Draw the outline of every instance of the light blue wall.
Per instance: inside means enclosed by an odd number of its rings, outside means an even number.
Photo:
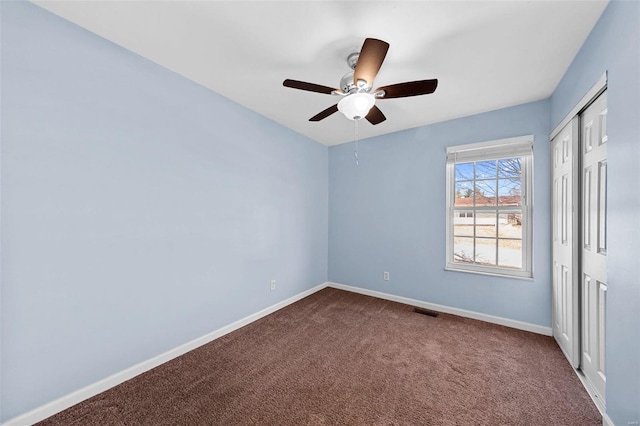
[[[359,166],[354,163],[354,143],[330,147],[329,154],[329,277],[331,281],[546,326],[550,326],[550,269],[549,125],[549,101],[539,101],[522,105],[372,138],[359,142]],[[534,134],[534,281],[528,281],[445,271],[445,171],[447,146],[520,136]],[[383,271],[390,271],[390,281],[383,281]]]
[[[637,172],[640,159],[640,4],[613,0],[550,99],[369,139],[359,144],[360,166],[353,165],[353,144],[325,148],[191,82],[29,4],[0,1],[2,30],[1,195],[1,310],[2,320],[0,421],[6,420],[327,280],[333,281],[538,324],[550,326],[549,191],[548,134],[606,69],[609,73],[609,279],[607,329],[607,412],[617,425],[640,419],[640,280],[636,265],[640,256],[640,176]],[[534,282],[444,271],[445,215],[445,146],[523,135],[535,134]],[[270,278],[278,279],[277,292],[267,290]],[[391,272],[391,281],[382,281],[382,270]]]
[[[327,279],[328,149],[179,76],[28,3],[2,2],[2,212],[2,401],[2,422],[326,281]],[[269,279],[277,279],[277,291],[269,291]]]
[[[640,421],[640,273],[638,269],[640,258],[640,159],[640,3],[635,1],[614,1],[608,6],[576,57],[551,98],[552,124],[556,126],[604,72],[608,72],[607,98],[608,102],[608,239],[608,277],[606,331],[607,414],[617,426]]]

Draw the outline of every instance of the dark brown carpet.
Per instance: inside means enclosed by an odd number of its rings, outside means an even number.
[[[436,318],[414,313],[409,306],[343,291],[327,288],[260,320],[81,403],[40,423],[44,425],[561,425],[602,425],[600,415],[552,338],[474,320],[443,314]]]

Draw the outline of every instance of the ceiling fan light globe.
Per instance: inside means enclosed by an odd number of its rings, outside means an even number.
[[[349,120],[358,120],[364,118],[375,103],[375,97],[368,93],[355,93],[342,98],[338,104],[338,110],[344,114]]]

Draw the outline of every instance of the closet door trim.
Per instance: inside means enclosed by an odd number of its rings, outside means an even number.
[[[607,73],[606,71],[584,96],[565,117],[551,132],[549,140],[552,141],[573,118],[578,115],[591,103],[603,92],[604,92],[607,86]]]

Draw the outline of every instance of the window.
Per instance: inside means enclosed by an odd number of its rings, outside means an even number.
[[[447,262],[446,269],[489,274],[527,278],[532,278],[532,157],[533,135],[488,142],[457,146],[447,148]]]

